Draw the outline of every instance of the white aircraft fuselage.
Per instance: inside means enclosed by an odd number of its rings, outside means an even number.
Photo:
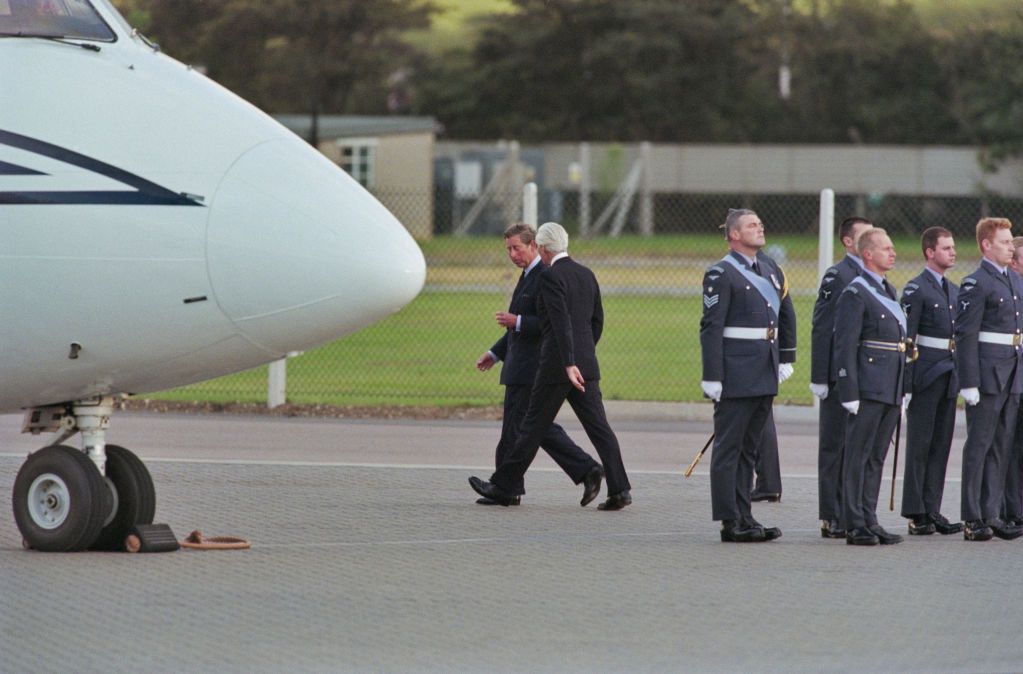
[[[63,42],[15,35],[0,39],[0,413],[115,394],[148,392],[200,381],[262,364],[348,334],[397,311],[417,295],[425,279],[424,256],[402,225],[372,195],[321,154],[265,114],[197,72],[159,52],[129,28],[106,0],[91,3],[115,38]]]

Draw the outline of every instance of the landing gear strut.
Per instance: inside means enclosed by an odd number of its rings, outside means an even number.
[[[16,476],[13,493],[13,508],[16,522],[26,547],[44,551],[73,551],[89,549],[120,550],[132,525],[152,523],[155,512],[155,490],[151,476],[142,461],[130,451],[117,445],[106,445],[105,436],[115,401],[112,396],[94,400],[77,402],[72,405],[29,410],[23,431],[37,434],[45,430],[57,431],[59,435],[53,444],[30,455]],[[59,444],[80,430],[82,435],[83,451]]]

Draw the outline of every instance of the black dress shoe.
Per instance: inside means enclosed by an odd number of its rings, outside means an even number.
[[[615,494],[611,495],[602,503],[597,506],[598,510],[605,511],[609,511],[620,510],[632,503],[632,498],[628,489]]]
[[[824,538],[828,538],[837,539],[846,537],[846,531],[837,520],[822,520],[821,525],[821,536]]]
[[[1023,527],[1008,523],[998,518],[994,518],[986,521],[986,525],[992,531],[993,535],[1004,540],[1012,540],[1023,536]]]
[[[879,540],[868,528],[855,528],[846,532],[846,541],[848,545],[869,546],[879,545]]]
[[[751,516],[746,516],[742,518],[744,525],[748,528],[758,528],[764,531],[764,541],[771,541],[779,538],[783,535],[779,527],[766,527]]]
[[[740,520],[723,520],[721,523],[720,537],[722,542],[734,542],[738,543],[753,542],[762,542],[766,540],[766,531],[761,527],[749,527]]]
[[[604,471],[600,466],[593,466],[584,477],[583,483],[584,487],[584,492],[581,500],[580,505],[584,507],[594,500],[599,493]]]
[[[749,497],[752,502],[780,502],[781,498],[781,494],[778,493],[762,492],[754,490]]]
[[[482,497],[476,500],[476,504],[489,506],[494,505],[502,505],[499,503],[491,499],[484,497]],[[521,500],[521,496],[513,496],[508,505],[515,506],[520,505]]]
[[[911,535],[930,535],[936,532],[936,525],[931,521],[927,515],[913,515],[908,524],[908,533]]]
[[[947,535],[959,533],[963,528],[962,522],[957,522],[953,523],[939,513],[927,514],[928,521],[934,526],[938,534]],[[1014,524],[1021,524],[1019,521]]]
[[[470,485],[474,491],[484,498],[493,501],[502,506],[509,506],[519,497],[506,493],[498,487],[475,476],[471,476],[468,480]]]
[[[980,520],[974,520],[970,521],[965,521],[963,529],[964,539],[970,541],[984,541],[991,540],[994,534],[990,527],[986,526],[984,522]]]
[[[899,535],[888,532],[879,524],[868,526],[868,531],[877,537],[879,544],[884,545],[894,545],[902,542],[903,538]]]

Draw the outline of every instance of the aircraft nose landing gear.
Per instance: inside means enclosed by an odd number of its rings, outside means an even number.
[[[26,417],[25,431],[36,433],[46,430],[62,431],[55,443],[30,455],[16,476],[13,493],[13,507],[16,523],[27,547],[43,551],[124,550],[124,540],[134,525],[152,523],[155,512],[155,490],[151,476],[142,461],[130,451],[117,445],[105,445],[105,433],[113,406],[113,397],[67,407],[30,411]],[[78,431],[82,431],[84,451],[58,444]]]

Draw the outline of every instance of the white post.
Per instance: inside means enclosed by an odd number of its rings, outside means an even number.
[[[271,362],[268,366],[268,384],[267,405],[269,409],[282,405],[286,402],[286,357],[279,360]]]
[[[834,242],[834,191],[829,188],[821,190],[820,197],[818,254],[818,281],[822,278],[827,269],[831,267],[833,262]],[[814,408],[819,410],[820,400],[814,395],[813,402]]]
[[[651,188],[651,156],[652,148],[650,142],[642,142],[639,147],[641,164],[639,230],[642,237],[651,236],[654,230],[653,217],[653,198]]]
[[[822,190],[820,194],[819,229],[818,256],[818,279],[821,279],[826,271],[833,264],[834,232],[834,191],[829,188]]]
[[[538,189],[536,183],[530,182],[523,187],[523,197],[522,220],[525,223],[531,225],[535,228],[538,227]]]
[[[589,235],[591,218],[590,199],[591,186],[590,177],[590,144],[585,142],[580,144],[579,162],[580,166],[579,201],[579,233],[584,238]]]

